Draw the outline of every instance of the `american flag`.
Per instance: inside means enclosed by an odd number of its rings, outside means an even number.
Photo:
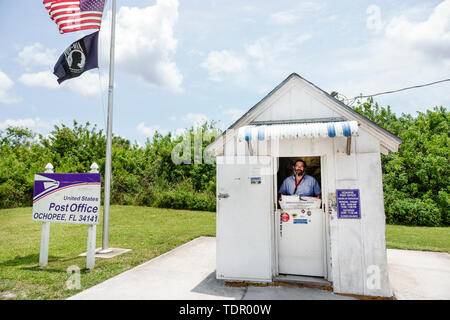
[[[100,28],[105,0],[80,0],[76,1],[72,0],[43,0],[43,3],[51,18],[58,26],[60,33],[65,33],[88,29],[100,29]]]

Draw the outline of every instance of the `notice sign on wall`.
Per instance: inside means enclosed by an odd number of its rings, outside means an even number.
[[[34,221],[67,223],[86,224],[98,224],[100,207],[101,177],[99,173],[39,173],[35,175],[33,201],[32,218]]]
[[[338,218],[360,219],[360,200],[359,189],[342,189],[337,191]]]

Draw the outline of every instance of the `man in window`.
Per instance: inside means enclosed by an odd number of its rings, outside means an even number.
[[[305,174],[306,170],[306,165],[305,161],[299,159],[295,162],[293,166],[294,174],[286,178],[283,182],[279,190],[280,198],[281,200],[281,195],[288,195],[311,196],[315,196],[320,199],[321,197],[321,189],[316,179],[309,175]]]

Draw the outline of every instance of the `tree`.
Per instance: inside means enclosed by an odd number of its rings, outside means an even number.
[[[382,155],[383,182],[386,214],[388,223],[435,226],[440,225],[449,225],[450,199],[449,195],[450,189],[448,182],[450,177],[449,170],[449,125],[450,115],[445,107],[436,107],[423,113],[419,111],[416,117],[404,114],[398,118],[389,107],[381,107],[370,98],[364,103],[358,101],[358,105],[354,109],[374,122],[395,134],[404,141],[400,147],[398,153],[390,153],[386,156]]]

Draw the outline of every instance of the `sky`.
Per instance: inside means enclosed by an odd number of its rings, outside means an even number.
[[[224,130],[292,73],[296,73],[328,92],[337,91],[348,98],[388,91],[450,78],[450,0],[440,1],[407,0],[401,1],[353,1],[247,0],[243,1],[227,0],[117,0],[113,129],[113,133],[140,144],[153,136],[155,131],[180,133],[186,128],[206,120],[213,121]],[[50,19],[41,0],[0,0],[0,27],[2,38],[0,50],[0,131],[9,126],[24,126],[46,136],[55,125],[90,122],[106,132],[111,14],[111,0],[105,6],[99,42],[99,68],[88,71],[79,77],[58,85],[52,70],[60,55],[73,42],[92,32],[88,31],[59,34],[56,24]],[[384,106],[389,105],[396,114],[422,112],[433,107],[450,105],[450,81],[436,85],[377,97],[375,101]]]

